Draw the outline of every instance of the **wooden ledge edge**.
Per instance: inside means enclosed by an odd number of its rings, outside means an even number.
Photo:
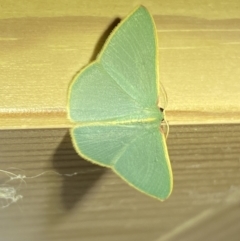
[[[34,129],[57,128],[71,128],[75,125],[67,119],[67,115],[66,111],[55,111],[51,112],[47,111],[42,111],[40,112],[2,113],[0,113],[0,130],[13,129]],[[215,124],[240,124],[240,112],[213,112],[191,111],[172,111],[170,110],[166,112],[166,118],[170,126],[173,125],[192,125]]]

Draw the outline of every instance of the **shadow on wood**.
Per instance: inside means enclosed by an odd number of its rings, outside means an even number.
[[[93,164],[79,156],[75,151],[71,142],[71,138],[69,132],[67,132],[56,150],[52,160],[53,166],[55,170],[59,173],[63,175],[63,180],[61,193],[63,206],[66,210],[70,210],[79,202],[80,202],[83,197],[94,184],[102,175],[106,169],[102,167]]]
[[[99,39],[93,51],[93,53],[90,59],[90,62],[95,60],[97,57],[97,56],[103,47],[107,39],[116,26],[120,23],[121,19],[120,18],[116,18],[116,19],[112,21],[112,22],[103,33]]]

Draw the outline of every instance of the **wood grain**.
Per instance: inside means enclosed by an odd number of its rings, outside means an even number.
[[[53,0],[30,0],[32,1],[24,0],[19,1],[9,0],[7,1],[1,0],[1,18],[16,18],[39,17],[48,17],[71,16],[90,16],[113,17],[123,17],[126,15],[126,11],[130,11],[135,7],[141,4],[149,8],[150,11],[155,15],[159,14],[164,15],[192,16],[210,19],[220,19],[239,18],[239,2],[236,0],[229,0],[227,3],[223,0],[195,0],[194,3],[189,3],[184,0],[175,1],[175,0],[162,1],[152,0],[139,0],[131,1],[127,0],[115,1],[107,0],[101,1],[75,0],[76,1],[61,0],[57,1]]]
[[[154,241],[171,233],[186,222],[193,219],[210,209],[228,204],[233,194],[240,189],[240,147],[240,125],[224,125],[206,125],[172,126],[168,142],[169,153],[172,164],[174,176],[174,187],[173,192],[169,199],[164,202],[160,202],[144,195],[131,188],[110,170],[92,164],[80,158],[73,149],[67,129],[23,130],[6,130],[0,132],[0,151],[1,169],[10,171],[16,174],[23,174],[29,177],[45,172],[42,176],[24,179],[26,184],[15,181],[5,183],[9,186],[14,186],[19,194],[23,195],[23,199],[5,209],[0,210],[0,236],[6,240],[93,240],[113,241],[118,240],[150,240]],[[10,179],[5,174],[0,173],[1,183]],[[228,217],[228,212],[224,212],[224,222]],[[73,174],[77,172],[77,175],[65,176],[63,174]],[[239,203],[239,194],[234,200]],[[213,224],[210,219],[208,227],[210,228]],[[58,175],[52,171],[58,172],[63,175]],[[197,228],[204,227],[204,223]],[[236,232],[232,235],[240,236]],[[16,169],[8,169],[12,166]],[[175,236],[173,240],[179,240]],[[239,220],[239,215],[235,220]]]
[[[80,0],[72,1],[36,0],[6,1],[0,0],[0,84],[0,170],[12,172],[16,177],[0,171],[0,207],[9,204],[9,200],[1,199],[1,188],[15,188],[17,195],[23,195],[22,199],[6,208],[0,209],[0,240],[12,241],[53,240],[115,241],[146,240],[151,241],[226,240],[237,241],[239,237],[240,139],[240,17],[240,2],[236,0],[227,1],[219,0],[197,0],[193,3],[183,0],[159,1],[155,0],[131,1],[94,1]],[[160,79],[168,94],[167,118],[170,124],[170,134],[167,142],[174,175],[174,188],[171,196],[166,202],[159,202],[140,193],[130,187],[109,170],[92,164],[82,159],[74,151],[69,134],[69,129],[72,125],[67,119],[67,91],[70,83],[79,70],[96,57],[110,33],[120,20],[139,4],[145,5],[153,15],[156,24],[159,42],[159,57]]]
[[[7,17],[3,14],[0,20],[1,43],[0,48],[1,54],[0,77],[1,82],[0,97],[0,128],[4,129],[33,128],[45,128],[70,127],[71,123],[66,119],[67,93],[68,87],[77,72],[96,57],[109,34],[119,20],[117,11],[109,17],[109,13],[95,16],[81,14],[75,15],[73,9],[74,4],[69,6],[69,15],[62,12],[47,12],[53,15],[46,17],[47,9],[43,9],[38,13],[33,10],[31,17],[19,16],[20,11],[16,11],[17,18]],[[186,8],[187,15],[179,14],[178,9],[173,9],[171,14],[153,11],[158,33],[159,45],[159,57],[160,79],[168,94],[168,105],[167,109],[168,119],[171,124],[214,123],[239,123],[240,119],[240,68],[240,20],[234,17],[235,8],[229,12],[228,18],[219,12],[220,19],[207,20],[203,10],[201,18]],[[128,14],[129,5],[125,5],[126,10],[124,15]],[[36,5],[29,4],[29,11]],[[153,8],[149,3],[149,9]]]

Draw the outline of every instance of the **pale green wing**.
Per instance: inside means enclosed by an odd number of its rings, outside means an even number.
[[[111,168],[132,186],[145,193],[161,200],[165,199],[170,195],[172,188],[172,174],[164,136],[160,130],[160,123],[163,118],[163,113],[159,111],[157,106],[159,90],[158,81],[157,44],[155,26],[152,17],[144,7],[139,7],[124,20],[119,25],[110,36],[96,61],[83,69],[73,82],[69,90],[69,103],[68,107],[69,118],[80,125],[71,130],[72,138],[75,148],[80,155],[93,162]]]
[[[110,121],[142,120],[151,119],[164,119],[157,106],[158,96],[158,79],[157,56],[157,46],[155,26],[152,18],[148,11],[143,7],[139,7],[124,20],[119,25],[111,34],[100,54],[95,62],[83,69],[70,86],[69,95],[69,118],[75,122]]]
[[[164,135],[161,132],[159,127],[160,123],[157,121],[151,123],[112,125],[107,126],[103,125],[80,126],[73,129],[72,134],[74,145],[78,153],[87,159],[95,163],[112,168],[115,172],[132,186],[141,191],[149,195],[162,200],[166,199],[170,195],[172,188],[172,174]]]

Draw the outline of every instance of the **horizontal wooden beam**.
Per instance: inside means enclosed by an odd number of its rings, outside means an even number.
[[[68,87],[77,72],[94,59],[112,30],[119,20],[114,17],[118,13],[114,13],[112,17],[94,16],[62,16],[42,17],[38,16],[0,19],[0,30],[2,34],[0,39],[1,63],[0,79],[1,83],[0,94],[0,129],[19,128],[42,128],[67,127],[71,126],[66,117],[67,95]],[[166,111],[170,124],[223,123],[240,123],[240,60],[239,56],[240,48],[240,19],[230,19],[206,20],[202,11],[202,17],[190,16],[180,16],[174,11],[169,15],[164,15],[160,12],[154,15],[157,28],[159,43],[159,57],[160,81],[165,88],[168,96],[168,105]]]

